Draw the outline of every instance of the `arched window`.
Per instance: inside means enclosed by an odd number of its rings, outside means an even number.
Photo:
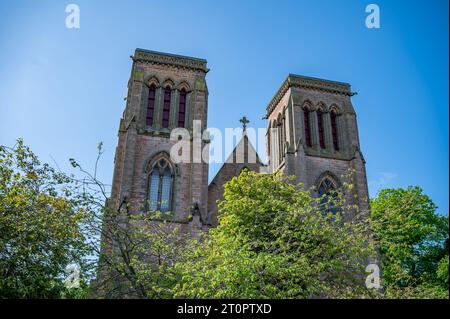
[[[155,103],[156,89],[154,85],[152,84],[149,88],[147,105],[146,124],[148,126],[152,126],[153,124],[153,120]]]
[[[331,213],[336,214],[338,210],[336,203],[337,197],[337,186],[335,182],[330,178],[326,177],[321,182],[318,188],[318,194],[320,198],[320,202],[321,210],[328,212],[333,212]]]
[[[309,111],[310,110],[306,107],[303,108],[304,127],[305,140],[307,148],[312,146],[311,133],[310,122]]]
[[[324,149],[325,149],[325,138],[324,127],[323,118],[323,114],[322,110],[318,109],[317,112],[317,119],[319,135],[319,143],[321,148]]]
[[[278,132],[278,125],[277,120],[274,120],[272,124],[271,130],[270,133],[271,143],[270,141],[271,146],[271,150],[270,152],[272,155],[271,159],[273,164],[274,171],[277,167],[279,162],[278,157],[279,157]]]
[[[178,127],[180,127],[184,128],[185,127],[185,123],[186,105],[186,100],[187,94],[184,88],[180,91],[179,101],[178,120]]]
[[[171,88],[168,86],[167,86],[164,91],[163,114],[162,112],[162,128],[168,128],[169,126],[170,110],[171,92]]]
[[[285,156],[285,152],[286,136],[286,120],[285,113],[283,113],[282,120],[281,130],[282,138],[281,136],[282,154],[282,158],[286,157]]]
[[[171,210],[171,203],[173,184],[173,174],[172,169],[169,162],[165,158],[161,158],[153,162],[149,175],[148,207],[150,211],[158,210],[164,212]]]
[[[278,119],[277,121],[278,125],[277,129],[278,129],[278,152],[278,165],[282,162],[284,150],[283,143],[283,136],[284,132],[283,125],[283,119],[281,113],[278,115]]]
[[[332,136],[333,146],[335,151],[339,151],[338,135],[337,126],[337,114],[335,110],[332,110],[330,113],[330,117]]]

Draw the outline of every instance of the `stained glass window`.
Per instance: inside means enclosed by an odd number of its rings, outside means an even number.
[[[306,107],[303,109],[304,125],[304,129],[306,146],[309,147],[313,146],[312,145],[311,134],[310,122],[309,111]]]
[[[154,163],[150,174],[149,183],[149,199],[148,197],[149,205],[149,210],[159,210],[163,212],[171,210],[171,200],[173,183],[172,182],[173,175],[169,164],[166,159],[160,159]]]
[[[162,176],[161,195],[161,206],[160,211],[165,211],[169,210],[170,204],[171,181],[171,173],[169,167],[166,167]]]
[[[152,210],[157,210],[158,208],[158,199],[159,179],[159,174],[158,170],[153,170],[153,171],[150,176],[150,182],[149,203],[149,209]]]
[[[156,89],[154,85],[151,85],[149,89],[147,105],[146,124],[147,126],[151,126],[153,125],[153,121],[154,111],[155,101]]]
[[[321,183],[319,186],[318,190],[318,194],[321,199],[320,200],[321,209],[324,211],[328,212],[332,212],[333,214],[337,214],[338,208],[336,204],[337,194],[337,189],[334,182],[330,179],[329,178],[325,178]]]

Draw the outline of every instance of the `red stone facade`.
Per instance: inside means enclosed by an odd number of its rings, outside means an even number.
[[[111,202],[115,207],[119,207],[120,203],[125,200],[130,203],[130,213],[148,210],[151,165],[154,158],[163,155],[169,162],[171,148],[177,141],[170,138],[170,132],[180,124],[178,108],[181,89],[187,92],[186,98],[185,127],[192,138],[194,130],[193,125],[194,121],[201,121],[201,130],[207,128],[207,105],[208,93],[205,78],[207,71],[205,60],[191,58],[137,49],[133,58],[132,71],[128,86],[129,91],[125,111],[120,123],[119,140],[116,152]],[[207,220],[207,199],[208,163],[195,163],[191,160],[186,163],[171,163],[171,172],[172,184],[170,200],[170,208],[174,220],[184,223],[188,222],[193,205],[198,204],[201,215],[201,220]],[[150,86],[154,86],[156,91],[152,126],[146,121],[147,113],[148,94]],[[168,128],[164,128],[163,121],[163,107],[164,91],[170,89],[171,94],[169,123]],[[189,152],[193,157],[195,144],[191,143]],[[204,147],[205,143],[201,141],[200,149]]]
[[[355,112],[351,100],[352,92],[349,84],[345,83],[294,75],[290,74],[267,107],[266,117],[268,121],[268,136],[266,149],[269,155],[269,172],[283,171],[287,175],[296,175],[296,181],[302,183],[305,189],[312,189],[315,194],[324,178],[329,178],[337,188],[344,182],[344,176],[353,171],[353,181],[355,194],[347,194],[349,199],[357,203],[361,211],[369,208],[368,191],[365,167],[365,161],[361,153]],[[322,115],[324,136],[324,144],[320,144],[318,115]],[[331,119],[331,112],[336,115],[336,128],[332,130]],[[310,124],[309,132],[311,139],[311,146],[306,143],[308,131],[304,126]],[[305,121],[305,115],[309,116],[309,121]],[[338,144],[336,149],[333,137]]]
[[[368,192],[364,158],[361,153],[355,112],[351,100],[350,84],[294,75],[289,75],[268,105],[266,115],[268,122],[266,138],[267,166],[262,162],[245,134],[228,159],[208,186],[208,162],[194,162],[193,155],[208,146],[209,140],[201,138],[201,132],[207,128],[208,92],[205,78],[208,71],[206,60],[137,49],[132,59],[133,63],[129,82],[126,108],[120,121],[111,196],[108,203],[115,211],[125,202],[129,203],[129,213],[150,212],[149,207],[152,202],[151,191],[157,199],[169,198],[170,206],[168,219],[195,237],[201,232],[217,225],[219,212],[217,201],[223,198],[224,184],[239,174],[243,168],[263,173],[283,171],[285,175],[295,175],[297,181],[316,194],[325,179],[337,188],[345,181],[341,177],[351,169],[354,173],[354,193],[347,195],[362,209],[368,209]],[[177,163],[173,162],[170,155],[172,147],[179,140],[170,138],[171,133],[180,123],[184,124],[190,138],[201,142],[189,143],[188,155],[190,161]],[[159,160],[167,161],[170,175],[159,174],[159,181],[151,177]],[[200,130],[195,130],[195,121],[201,121]],[[171,112],[167,112],[169,99]],[[170,180],[170,197],[167,192]],[[240,164],[238,158],[245,159]],[[180,113],[185,117],[180,120]]]
[[[287,175],[295,175],[305,188],[317,191],[322,181],[328,178],[337,188],[343,183],[342,176],[350,170],[354,172],[355,194],[349,194],[349,198],[354,198],[361,209],[368,208],[368,194],[364,160],[360,148],[355,112],[351,102],[350,84],[294,75],[289,75],[267,107],[266,117],[268,121],[267,139],[268,166],[263,165],[246,135],[230,156],[236,160],[228,159],[208,186],[208,162],[193,163],[193,154],[207,146],[209,141],[199,138],[201,144],[190,143],[190,161],[186,163],[171,163],[171,189],[170,202],[171,220],[183,224],[187,230],[208,228],[218,224],[217,201],[223,198],[223,185],[245,168],[260,172],[275,172],[281,170]],[[171,131],[181,123],[185,123],[185,127],[192,139],[195,132],[194,121],[201,121],[200,133],[207,127],[208,93],[205,77],[208,71],[205,60],[137,49],[134,56],[126,107],[120,125],[111,198],[110,202],[117,208],[125,200],[129,202],[131,212],[141,212],[149,209],[150,176],[155,158],[164,158],[170,161],[170,149],[178,141],[170,139]],[[155,91],[151,93],[152,103],[152,124],[148,120],[148,101],[150,87]],[[170,114],[163,111],[164,102],[167,108],[167,92],[171,92],[170,103]],[[184,118],[180,122],[179,109],[181,94],[186,102],[182,104]],[[236,156],[240,151],[245,153],[244,162],[237,163]],[[249,153],[253,153],[256,162],[249,164]],[[310,116],[306,122],[304,116]],[[311,126],[306,131],[305,125]]]

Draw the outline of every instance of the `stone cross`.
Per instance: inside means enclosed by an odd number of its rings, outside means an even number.
[[[243,129],[245,132],[247,125],[250,121],[244,116],[245,117],[242,117],[239,121],[241,122],[243,126]]]

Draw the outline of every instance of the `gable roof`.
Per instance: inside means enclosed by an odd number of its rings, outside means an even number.
[[[267,166],[261,160],[256,150],[251,142],[248,137],[246,131],[244,131],[243,135],[240,140],[221,167],[216,174],[209,185],[213,184],[217,178],[220,174],[226,164],[248,164],[248,160],[249,158],[248,154],[255,154],[256,164],[263,166]],[[244,163],[236,163],[236,159],[238,154],[238,150],[242,150],[241,149],[245,151],[243,155]],[[245,147],[247,144],[247,148]]]
[[[263,165],[264,165],[259,157],[259,156],[256,150],[251,142],[248,138],[246,131],[244,131],[243,135],[238,143],[230,154],[225,162],[226,163],[234,163],[235,156],[237,155],[238,150],[239,150],[243,149],[245,153],[245,145],[247,145],[247,154],[244,153],[244,163],[246,163],[248,159],[248,155],[250,152],[254,154],[256,159],[256,163]],[[239,164],[243,164],[243,163],[239,163]]]

